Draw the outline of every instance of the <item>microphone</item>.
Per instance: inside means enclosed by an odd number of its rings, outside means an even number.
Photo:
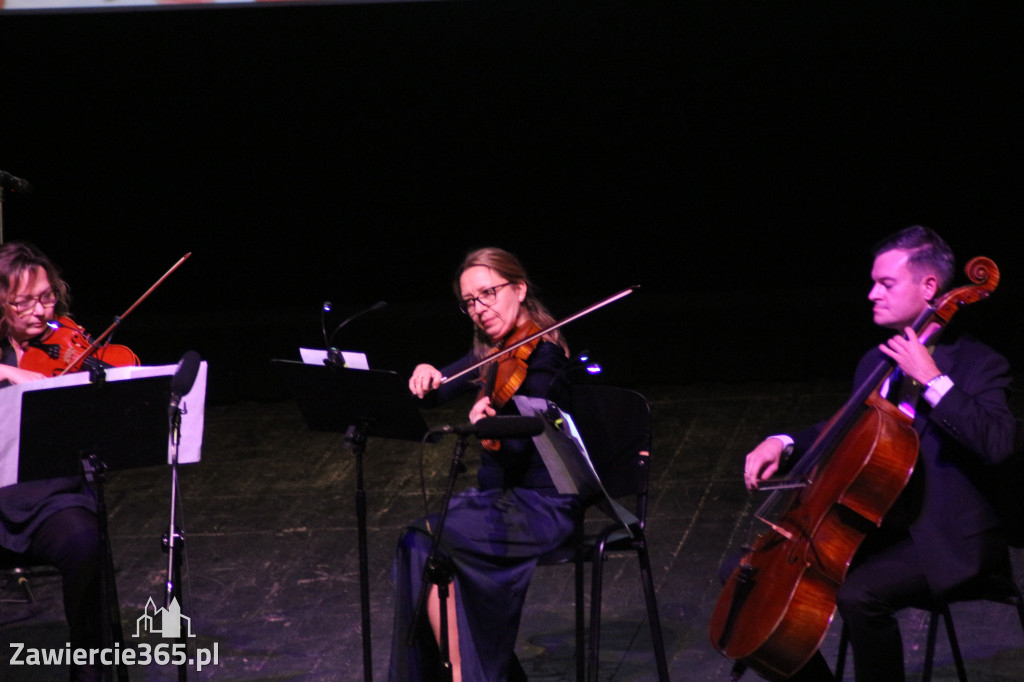
[[[330,302],[325,301],[322,308],[322,328],[324,332],[325,340],[325,346],[328,353],[328,359],[325,364],[344,367],[344,361],[340,351],[332,346],[335,337],[341,329],[357,318],[369,313],[386,309],[388,304],[382,300],[370,307],[354,314],[340,323],[333,331],[329,338],[326,335],[326,329],[323,323],[323,313],[328,311],[332,308]]]
[[[13,192],[28,193],[32,191],[32,187],[30,183],[23,179],[10,174],[4,171],[0,170],[0,189],[5,189]]]
[[[190,350],[185,353],[178,364],[178,368],[172,378],[170,386],[170,396],[171,400],[169,409],[172,414],[178,407],[182,397],[188,393],[193,386],[199,370],[201,359],[198,353]]]
[[[330,346],[326,329],[326,313],[332,311],[332,303],[329,301],[324,301],[321,307],[321,326],[324,344],[324,348],[326,349]]]
[[[458,435],[474,435],[481,439],[497,439],[533,436],[541,434],[544,429],[544,423],[541,418],[534,416],[498,416],[481,418],[476,424],[454,425],[447,425],[430,430],[434,433],[454,433]]]

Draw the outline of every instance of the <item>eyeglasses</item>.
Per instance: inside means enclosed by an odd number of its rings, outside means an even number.
[[[513,283],[511,282],[507,282],[482,290],[478,296],[463,299],[458,308],[465,314],[469,315],[470,305],[482,305],[489,308],[495,304],[498,290]]]
[[[33,309],[37,303],[41,305],[45,308],[54,306],[57,301],[57,296],[55,292],[51,290],[36,296],[21,296],[6,302],[17,312],[22,313],[27,312]]]

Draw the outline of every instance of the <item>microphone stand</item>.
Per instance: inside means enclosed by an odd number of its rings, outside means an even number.
[[[462,460],[466,447],[467,435],[459,434],[452,456],[443,504],[436,531],[432,535],[432,543],[424,568],[421,586],[416,608],[407,636],[407,645],[411,646],[415,641],[418,622],[424,617],[431,585],[436,585],[438,590],[440,623],[439,648],[443,679],[449,682],[454,678],[450,654],[450,645],[448,633],[448,622],[447,601],[449,597],[449,586],[453,578],[452,563],[446,558],[442,560],[438,559],[440,543],[456,481],[459,473],[465,470]]]
[[[367,438],[368,425],[364,423],[350,424],[344,439],[345,446],[354,452],[356,463],[356,510],[358,534],[362,642],[364,677],[365,682],[372,682],[372,653],[370,629],[371,622],[370,615],[368,564],[368,544],[366,523],[367,515],[363,460]]]
[[[163,549],[168,555],[168,562],[165,597],[165,608],[170,609],[173,601],[177,598],[179,609],[181,606],[180,590],[181,568],[177,549],[184,545],[184,535],[177,525],[178,490],[178,459],[181,430],[180,432],[182,411],[178,404],[173,404],[170,411],[171,457],[171,484],[170,521],[168,531],[162,538]],[[187,679],[187,665],[184,661],[178,665],[178,681],[183,682]],[[179,641],[187,647],[188,632],[180,632]]]

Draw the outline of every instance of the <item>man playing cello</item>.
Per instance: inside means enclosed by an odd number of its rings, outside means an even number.
[[[901,403],[919,437],[919,452],[912,476],[877,530],[870,533],[855,554],[845,581],[838,589],[835,602],[850,636],[857,682],[898,682],[905,679],[903,649],[896,611],[943,594],[981,574],[1009,570],[1008,550],[997,511],[986,493],[985,478],[991,467],[1011,457],[1016,423],[1006,403],[1011,374],[1007,361],[992,349],[966,336],[947,329],[932,350],[923,345],[911,325],[953,281],[954,257],[947,244],[930,229],[914,225],[887,238],[875,248],[870,294],[875,323],[898,333],[862,358],[854,379],[859,387],[873,367],[888,356],[919,390]],[[820,432],[820,426],[791,436],[771,436],[746,455],[744,477],[748,490],[756,490],[766,479],[793,466]],[[834,679],[820,651],[790,679],[815,680]],[[889,380],[881,388],[882,395],[889,393]]]

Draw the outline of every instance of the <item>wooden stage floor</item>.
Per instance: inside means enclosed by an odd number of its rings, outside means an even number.
[[[185,605],[199,647],[218,652],[217,664],[188,672],[189,680],[316,681],[363,680],[358,555],[354,507],[355,461],[338,434],[309,432],[293,402],[238,403],[208,406],[202,462],[182,468],[181,487],[186,533]],[[706,626],[719,592],[716,570],[723,558],[736,552],[751,532],[750,515],[759,500],[744,493],[741,472],[743,454],[764,435],[826,416],[843,403],[847,385],[824,381],[799,383],[640,387],[655,408],[652,495],[649,528],[656,585],[672,680],[727,680],[731,665],[710,646]],[[373,680],[386,680],[392,614],[391,555],[401,526],[423,512],[418,460],[424,459],[429,500],[435,504],[443,488],[453,437],[434,447],[381,439],[369,441],[365,461],[368,525]],[[168,564],[160,540],[168,525],[170,482],[166,468],[115,472],[106,486],[121,612],[129,646],[144,641],[133,637],[149,598],[161,605]],[[565,567],[541,567],[530,589],[516,649],[531,680],[552,682],[573,679],[572,569]],[[607,564],[601,676],[602,680],[656,680],[643,601],[634,560],[617,558]],[[1024,680],[1024,634],[1011,607],[987,603],[956,606],[954,613],[971,680]],[[63,647],[65,631],[60,611],[59,585],[50,577],[33,580],[37,605],[0,603],[0,640],[38,648]],[[902,614],[910,679],[919,675],[926,623],[920,611]],[[59,667],[13,667],[6,652],[0,665],[0,680],[6,682],[64,680],[68,673]],[[172,665],[131,666],[131,680],[174,680],[178,673]],[[424,413],[429,424],[463,423],[466,405],[458,404]],[[935,680],[956,679],[948,648],[940,630]],[[834,661],[838,628],[834,624],[824,646]],[[1024,557],[1015,554],[1018,578],[1024,575]],[[2,585],[4,598],[17,596],[11,585]],[[472,483],[472,467],[459,484]]]

